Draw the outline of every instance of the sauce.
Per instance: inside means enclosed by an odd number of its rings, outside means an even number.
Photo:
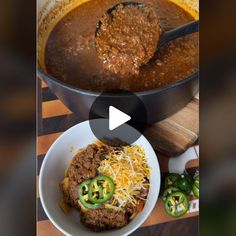
[[[101,92],[123,89],[135,92],[148,90],[161,87],[185,78],[198,70],[198,61],[199,57],[198,42],[198,32],[176,40],[169,43],[156,52],[152,60],[147,64],[141,68],[138,75],[121,75],[113,73],[104,69],[101,61],[98,57],[95,44],[95,32],[97,23],[107,9],[120,2],[119,0],[94,0],[84,3],[71,11],[59,21],[50,34],[45,49],[45,64],[48,73],[60,80],[66,83],[83,89]],[[168,0],[143,0],[142,2],[152,5],[155,9],[159,18],[162,31],[167,31],[195,19],[186,11]]]

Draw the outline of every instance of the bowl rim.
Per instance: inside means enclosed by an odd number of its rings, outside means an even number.
[[[37,73],[40,78],[47,84],[47,83],[44,78],[45,77],[46,77],[54,83],[55,83],[59,86],[63,87],[64,89],[68,89],[74,92],[79,93],[85,95],[97,97],[101,94],[108,97],[112,97],[117,96],[117,97],[122,96],[123,98],[124,94],[104,92],[98,92],[90,90],[79,88],[75,86],[66,83],[45,72],[45,71],[38,67],[37,68]],[[165,91],[182,85],[188,82],[199,78],[199,70],[198,70],[186,78],[177,81],[174,83],[172,83],[162,87],[148,90],[144,91],[134,92],[132,92],[138,96],[146,96],[157,93],[165,92]]]
[[[56,228],[66,235],[70,235],[59,225],[58,225],[49,212],[45,204],[42,192],[42,181],[43,175],[47,160],[49,158],[49,154],[57,144],[62,137],[67,134],[73,129],[83,123],[85,125],[87,122],[89,126],[89,121],[87,120],[88,121],[81,122],[75,125],[68,129],[59,136],[53,143],[48,150],[46,154],[40,169],[39,178],[39,195],[42,206],[45,212],[49,219],[53,224]],[[156,197],[152,203],[152,204],[149,209],[140,222],[136,224],[133,228],[121,236],[125,236],[130,234],[140,227],[146,220],[149,216],[155,207],[157,203],[160,192],[161,182],[161,176],[160,167],[159,163],[158,158],[152,146],[149,141],[148,141],[144,135],[141,135],[140,138],[143,138],[147,143],[150,147],[156,158],[156,164],[158,168],[159,171],[155,172],[159,181],[159,185],[156,191],[157,193]],[[113,229],[116,230],[120,230],[118,229]]]

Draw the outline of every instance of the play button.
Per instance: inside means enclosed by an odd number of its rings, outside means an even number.
[[[110,144],[116,144],[115,140],[119,140],[127,144],[131,144],[137,140],[141,135],[147,123],[146,109],[143,103],[134,93],[124,91],[120,92],[118,93],[103,93],[97,97],[92,106],[90,110],[89,119],[90,127],[95,136],[101,141]]]
[[[109,106],[109,130],[111,130],[111,131],[115,129],[125,123],[131,119],[131,117],[118,109],[112,106]]]

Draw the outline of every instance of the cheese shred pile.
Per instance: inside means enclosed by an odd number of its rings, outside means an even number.
[[[99,172],[104,175],[108,176],[114,180],[115,186],[115,191],[113,197],[112,205],[118,205],[119,208],[124,207],[128,203],[132,204],[135,207],[137,203],[137,198],[144,200],[140,196],[140,189],[149,189],[149,185],[150,169],[147,164],[147,159],[143,147],[135,145],[133,146],[125,146],[120,150],[114,150],[108,154],[105,160],[100,163]]]

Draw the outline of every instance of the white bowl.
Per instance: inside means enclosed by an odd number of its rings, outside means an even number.
[[[90,128],[88,120],[74,126],[62,134],[53,144],[48,151],[43,162],[40,172],[39,181],[39,192],[42,205],[48,217],[57,228],[66,235],[80,235],[84,236],[105,235],[103,236],[109,235],[116,236],[127,235],[134,231],[143,224],[150,214],[154,207],[158,198],[160,187],[160,169],[156,155],[152,147],[145,137],[141,136],[134,144],[141,145],[144,147],[145,153],[148,159],[148,164],[151,168],[150,183],[150,188],[146,203],[143,211],[136,216],[128,225],[120,229],[116,229],[102,232],[100,233],[92,231],[81,224],[79,214],[76,210],[71,210],[69,214],[65,215],[59,207],[59,203],[62,197],[62,194],[59,188],[59,184],[64,176],[65,170],[69,165],[70,161],[76,153],[78,149],[83,148],[97,140]]]

